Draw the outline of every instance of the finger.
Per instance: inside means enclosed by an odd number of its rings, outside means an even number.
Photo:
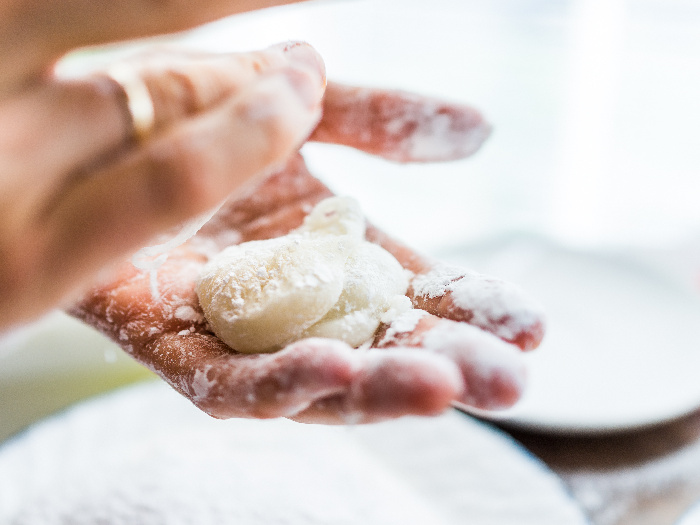
[[[284,162],[306,137],[317,121],[324,81],[321,73],[304,68],[268,75],[223,106],[173,128],[117,162],[73,181],[37,220],[36,230],[42,233],[43,247],[34,282],[21,281],[30,308],[56,303],[68,286],[88,280],[102,266],[147,242],[154,234],[218,204],[226,195],[248,183],[250,179]]]
[[[325,78],[325,66],[320,56],[310,45],[302,42],[284,42],[259,51],[243,53],[217,54],[162,50],[145,53],[115,65],[127,67],[144,82],[153,103],[155,120],[154,133],[188,117],[204,112],[229,99],[237,96],[260,78],[275,72],[287,71],[291,68],[307,68]]]
[[[356,351],[360,360],[359,368],[349,388],[342,392],[319,400],[293,417],[296,421],[310,423],[354,424],[375,422],[410,415],[432,416],[441,413],[448,408],[453,400],[458,398],[464,386],[457,367],[448,359],[438,355],[418,352],[412,349],[397,349],[381,351]]]
[[[297,343],[274,354],[244,355],[234,353],[213,336],[194,334],[190,335],[167,335],[156,340],[149,354],[157,361],[151,367],[203,411],[215,417],[223,419],[234,417],[265,418],[287,417],[299,413],[319,399],[335,395],[348,389],[356,369],[356,360],[352,349],[342,342],[331,340],[308,340]],[[160,356],[168,356],[166,361],[161,361]],[[197,354],[196,361],[189,357]]]
[[[490,128],[477,111],[472,108],[400,92],[374,89],[353,88],[329,82],[324,97],[324,109],[322,118],[312,135],[311,140],[347,145],[397,161],[434,161],[460,158],[474,152],[490,133]],[[302,159],[298,157],[282,170],[262,184],[257,192],[238,202],[232,203],[219,215],[219,219],[205,231],[214,238],[232,228],[241,233],[241,240],[262,239],[284,234],[300,224],[305,214],[319,200],[333,193],[309,173]],[[422,143],[426,148],[417,148]]]
[[[506,281],[453,266],[443,265],[436,265],[426,273],[416,275],[412,280],[408,294],[415,306],[437,316],[457,321],[463,321],[493,334],[503,340],[513,344],[524,350],[530,350],[537,347],[544,336],[545,328],[544,315],[541,306],[528,296],[522,288]]]
[[[399,91],[352,87],[329,83],[324,102],[324,115],[311,140],[345,145],[398,162],[427,162],[455,160],[470,156],[477,151],[490,134],[491,127],[477,110],[467,106]]]
[[[66,80],[54,79],[4,103],[0,108],[0,120],[14,125],[0,128],[0,147],[7,158],[22,159],[22,163],[15,168],[32,177],[38,172],[50,172],[62,177],[84,164],[97,165],[100,158],[124,146],[132,136],[131,124],[120,86],[103,74],[95,74],[87,78]],[[151,134],[156,134],[179,122],[210,110],[238,95],[265,75],[294,68],[306,68],[323,73],[324,66],[319,56],[310,46],[300,43],[285,43],[257,52],[220,55],[159,51],[131,58],[119,65],[126,67],[142,80],[152,100],[155,120]]]
[[[492,410],[506,408],[512,405],[521,397],[525,382],[526,373],[522,354],[516,348],[477,328],[466,324],[438,318],[419,311],[411,311],[395,321],[392,326],[386,327],[377,335],[376,344],[379,348],[391,348],[398,345],[423,348],[446,357],[460,368],[465,387],[458,401],[470,407]]]
[[[445,265],[431,261],[370,225],[367,232],[367,238],[388,250],[407,269],[415,274],[407,293],[414,306],[436,316],[456,321],[466,322],[493,334],[505,341],[513,344],[524,350],[534,349],[541,343],[545,332],[545,317],[541,305],[534,300],[520,287],[505,281],[457,267]]]
[[[13,84],[25,83],[28,78],[40,76],[49,64],[68,51],[80,47],[179,31],[232,14],[273,6],[295,3],[302,0],[208,0],[194,4],[180,1],[145,2],[134,0],[111,2],[104,0],[69,0],[61,2],[16,2],[7,18],[14,27],[13,31],[3,31],[0,40],[0,52],[7,75],[6,82],[12,79]]]

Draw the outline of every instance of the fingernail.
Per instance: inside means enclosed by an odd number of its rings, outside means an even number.
[[[271,46],[270,49],[280,50],[285,58],[300,65],[304,65],[313,69],[325,77],[325,64],[320,54],[309,43],[301,41],[288,41]]]
[[[305,42],[288,42],[282,48],[284,55],[290,60],[301,65],[305,65],[311,68],[325,78],[325,64],[320,54],[309,44]]]
[[[292,64],[299,66],[308,68],[322,78],[322,82],[325,87],[326,79],[325,63],[319,53],[308,43],[299,41],[290,41],[272,46],[271,49],[275,49],[280,51],[285,59]]]

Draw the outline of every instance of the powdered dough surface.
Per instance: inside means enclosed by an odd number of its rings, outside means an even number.
[[[555,476],[501,432],[453,412],[437,418],[408,418],[375,425],[343,427],[297,424],[287,420],[216,420],[206,416],[161,382],[132,387],[86,403],[42,423],[0,447],[0,523],[7,525],[384,525],[585,525],[584,519]]]
[[[320,202],[306,218],[302,226],[285,236],[273,239],[248,242],[228,247],[210,261],[201,272],[196,287],[200,303],[211,328],[221,340],[237,351],[251,353],[275,351],[292,342],[307,337],[325,337],[339,339],[356,348],[372,337],[380,323],[411,308],[410,300],[404,295],[408,286],[408,275],[395,258],[382,248],[365,240],[365,221],[356,200],[343,197],[333,197]]]

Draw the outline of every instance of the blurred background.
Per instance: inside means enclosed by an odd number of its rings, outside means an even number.
[[[700,5],[692,0],[496,0],[488,3],[468,0],[407,1],[366,1],[322,2],[224,21],[191,34],[186,43],[208,49],[246,49],[264,46],[283,37],[308,39],[325,57],[330,78],[352,83],[396,87],[471,103],[481,109],[494,126],[494,136],[477,156],[464,162],[439,166],[396,166],[369,160],[351,152],[333,151],[327,166],[318,159],[318,171],[341,191],[361,196],[368,210],[390,231],[426,250],[513,232],[535,232],[572,247],[672,245],[695,240],[700,232],[700,210],[692,191],[700,164],[697,124],[700,115],[698,59],[700,55]],[[395,195],[402,206],[385,207],[386,194]]]
[[[308,40],[325,57],[329,78],[347,83],[398,88],[470,103],[479,108],[495,128],[491,139],[472,159],[440,165],[397,165],[339,147],[311,144],[303,149],[312,170],[339,193],[357,196],[370,218],[390,233],[429,254],[518,282],[543,303],[549,316],[549,332],[542,349],[531,357],[531,388],[521,406],[495,417],[559,470],[581,499],[600,483],[620,501],[629,496],[627,508],[611,513],[612,498],[582,501],[597,523],[671,523],[680,510],[669,503],[669,490],[684,494],[678,501],[690,500],[700,475],[682,471],[689,488],[679,491],[676,472],[664,471],[668,484],[644,492],[646,501],[665,499],[672,512],[624,518],[638,502],[639,489],[613,491],[608,478],[576,478],[578,467],[592,466],[613,473],[677,450],[639,445],[663,439],[680,447],[694,447],[700,398],[700,187],[700,2],[693,0],[350,0],[314,2],[233,17],[163,41],[169,44],[216,51],[247,50],[286,40]],[[57,312],[36,325],[16,332],[0,341],[0,441],[33,421],[78,399],[151,376],[105,339]],[[80,51],[61,66],[67,75],[125,50]],[[629,449],[630,437],[642,455],[616,463],[616,453],[600,454],[598,447]]]

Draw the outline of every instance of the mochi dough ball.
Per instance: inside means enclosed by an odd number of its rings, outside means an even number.
[[[411,308],[410,300],[405,296],[408,285],[408,274],[391,254],[379,246],[365,241],[365,222],[357,201],[346,197],[332,197],[317,204],[299,228],[282,237],[266,240],[252,241],[228,247],[208,262],[199,275],[196,290],[207,321],[216,335],[234,350],[246,353],[273,352],[301,338],[322,337],[339,339],[356,348],[371,339],[380,323]]]

